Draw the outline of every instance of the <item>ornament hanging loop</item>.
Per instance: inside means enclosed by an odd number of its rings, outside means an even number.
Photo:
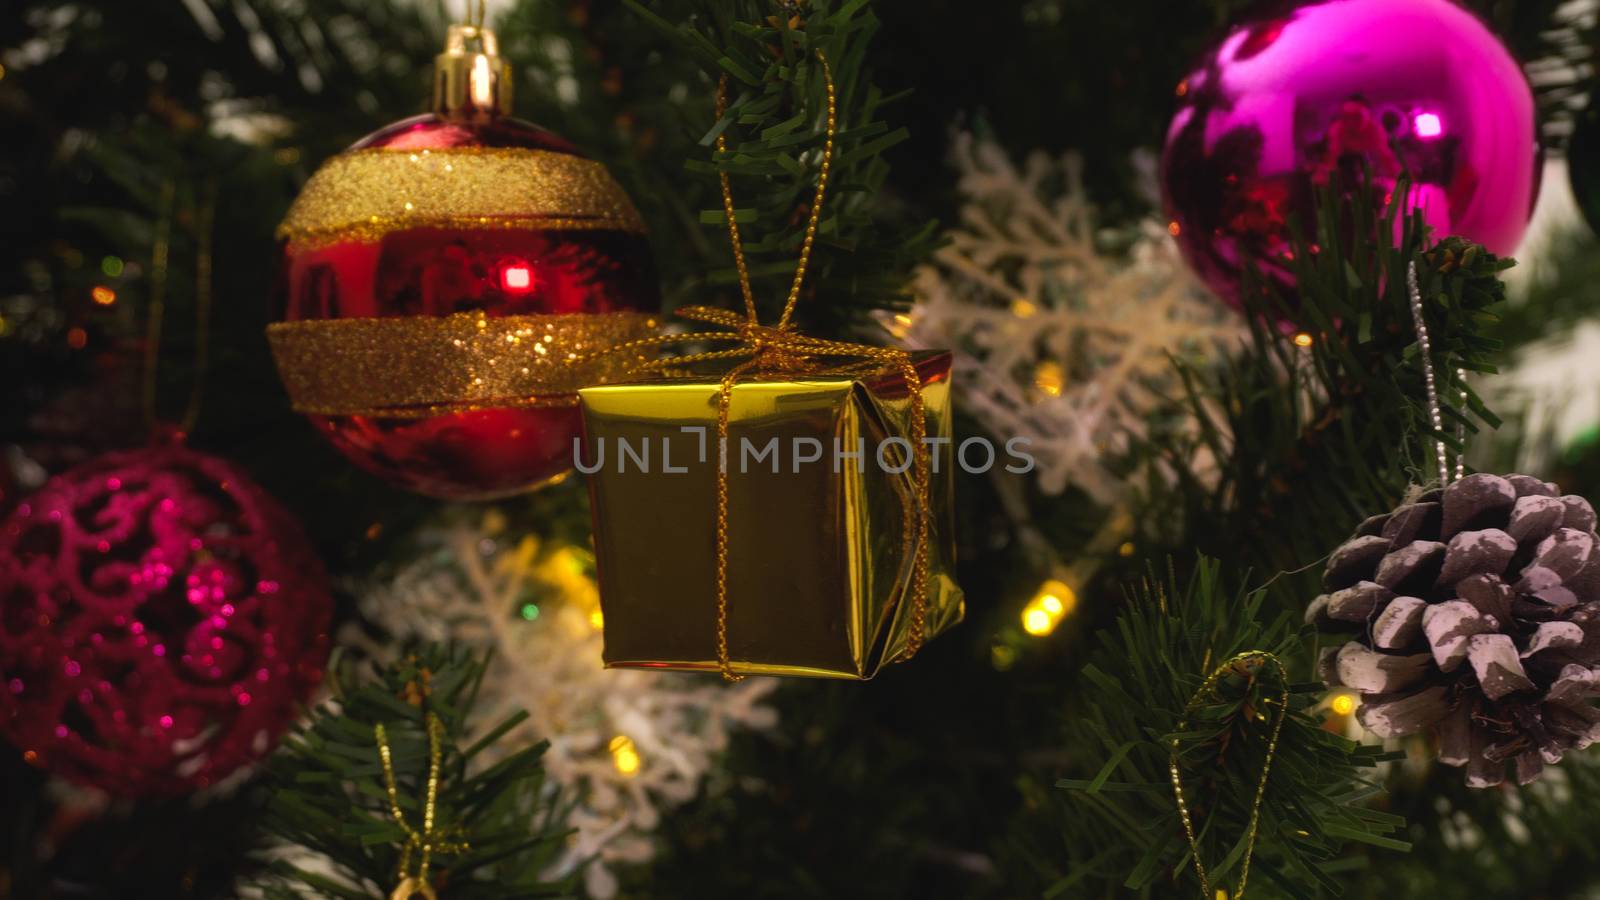
[[[895,658],[902,661],[915,655],[927,639],[931,462],[926,440],[926,412],[922,378],[908,351],[811,337],[802,333],[792,321],[802,290],[829,185],[837,128],[837,95],[829,61],[821,49],[812,51],[824,80],[826,99],[825,131],[816,187],[807,215],[804,237],[782,315],[774,326],[761,323],[757,312],[728,173],[719,171],[726,225],[745,309],[743,315],[729,310],[700,306],[678,308],[677,316],[717,326],[720,330],[693,331],[626,341],[573,361],[581,362],[599,355],[629,354],[673,344],[711,341],[731,343],[732,347],[686,354],[640,364],[639,371],[659,370],[713,361],[738,360],[719,380],[716,443],[720,463],[716,468],[716,664],[725,681],[742,681],[729,646],[730,593],[728,572],[733,557],[727,458],[730,439],[730,408],[735,384],[747,373],[814,372],[819,358],[871,360],[900,373],[908,396],[912,483],[903,502],[902,549],[911,562],[911,588],[909,592],[909,635]],[[716,90],[716,111],[719,122],[728,114],[728,76],[722,75]],[[717,135],[715,144],[719,159],[729,151],[725,130]]]
[[[406,900],[419,895],[428,900],[437,900],[437,895],[428,878],[431,858],[434,852],[461,853],[469,849],[467,843],[446,841],[436,825],[437,799],[440,785],[444,726],[436,714],[429,710],[425,717],[429,756],[429,766],[422,809],[422,823],[420,828],[412,826],[405,816],[399,800],[398,785],[393,766],[392,753],[385,725],[381,722],[374,724],[374,736],[378,749],[389,808],[395,822],[405,834],[406,839],[401,851],[397,875],[398,885],[390,895],[391,900]],[[414,854],[418,858],[415,873],[411,869]]]
[[[1288,713],[1289,679],[1286,667],[1276,655],[1266,651],[1247,651],[1235,655],[1211,672],[1186,705],[1185,716],[1175,730],[1180,733],[1188,731],[1188,713],[1215,695],[1219,681],[1230,675],[1239,674],[1254,682],[1263,668],[1273,668],[1283,687],[1276,697],[1266,699],[1263,704],[1277,707],[1260,775],[1252,800],[1238,885],[1232,896],[1233,900],[1243,899],[1258,833],[1261,808],[1282,729]],[[1175,736],[1170,743],[1169,772],[1176,803],[1199,881],[1203,900],[1210,900],[1223,891],[1213,892],[1208,872],[1201,858],[1201,850],[1181,779],[1180,742]]]
[[[435,113],[446,118],[488,119],[511,111],[513,80],[509,64],[500,58],[496,33],[485,26],[485,0],[467,0],[467,22],[449,26],[444,52],[435,57],[433,108]]]
[[[729,240],[745,309],[744,319],[725,311],[695,308],[679,310],[679,314],[718,324],[733,330],[723,334],[676,336],[668,341],[694,337],[738,340],[745,345],[735,352],[750,357],[729,370],[721,379],[718,398],[717,441],[719,455],[716,490],[716,632],[718,667],[725,681],[742,681],[732,661],[728,642],[730,600],[728,586],[731,533],[727,466],[732,392],[736,381],[749,370],[766,367],[787,371],[802,367],[808,355],[854,356],[885,361],[899,370],[911,399],[912,497],[906,501],[903,546],[912,562],[911,633],[900,658],[911,658],[926,640],[930,464],[924,440],[926,425],[921,376],[905,351],[866,347],[805,337],[796,330],[792,320],[805,281],[831,177],[837,130],[837,94],[831,66],[822,49],[812,51],[822,75],[825,91],[825,129],[816,184],[793,277],[780,318],[774,327],[760,323],[727,170],[718,171]],[[719,121],[728,114],[729,77],[725,72],[717,82],[716,113]],[[730,356],[726,350],[677,358],[677,363]],[[718,154],[728,153],[726,128],[715,137]]]

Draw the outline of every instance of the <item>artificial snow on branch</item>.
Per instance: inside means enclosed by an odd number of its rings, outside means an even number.
[[[1238,317],[1206,294],[1188,273],[1163,225],[1148,219],[1130,233],[1101,229],[1084,187],[1081,160],[1070,153],[1057,160],[1035,152],[1019,169],[996,143],[962,134],[954,151],[964,208],[932,262],[916,271],[914,308],[907,314],[880,313],[880,321],[905,347],[955,347],[958,371],[953,383],[960,404],[994,435],[1029,439],[1039,490],[1052,496],[1074,486],[1107,506],[1125,499],[1129,476],[1117,464],[1147,434],[1151,417],[1163,411],[1176,391],[1173,356],[1209,359],[1222,344],[1243,334]]]
[[[578,547],[507,534],[502,516],[491,512],[478,524],[447,524],[423,535],[427,547],[390,582],[368,591],[360,601],[364,614],[394,638],[369,649],[387,654],[408,640],[453,642],[494,653],[479,697],[477,722],[494,723],[519,710],[529,717],[496,745],[512,750],[543,739],[550,744],[542,760],[551,784],[575,805],[566,820],[576,832],[557,862],[557,875],[584,866],[584,885],[591,898],[610,898],[618,891],[613,865],[647,863],[655,854],[654,832],[663,813],[697,796],[734,729],[767,729],[777,722],[776,712],[762,702],[777,687],[774,679],[753,679],[731,686],[709,677],[602,667],[602,617],[589,554]]]

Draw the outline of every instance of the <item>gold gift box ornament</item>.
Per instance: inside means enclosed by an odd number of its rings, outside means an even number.
[[[799,333],[792,323],[825,199],[836,127],[835,90],[827,58],[816,50],[827,95],[826,140],[797,267],[782,315],[774,327],[759,322],[726,171],[721,174],[722,200],[746,315],[698,306],[678,313],[723,329],[625,342],[619,353],[676,343],[725,342],[734,346],[646,363],[657,378],[580,389],[584,458],[577,461],[589,484],[607,666],[719,671],[730,681],[752,674],[870,679],[887,663],[911,658],[927,640],[962,620],[963,595],[954,578],[952,472],[929,450],[950,445],[950,353],[921,353],[813,338]],[[726,118],[728,77],[723,74],[717,93],[717,118]],[[727,153],[726,128],[715,138],[718,153]]]
[[[804,373],[773,371],[750,375],[731,384],[727,421],[726,650],[731,673],[866,679],[963,618],[963,595],[954,577],[949,352],[916,354],[928,444],[935,449],[924,509],[919,500],[908,450],[914,403],[897,368],[846,364]],[[704,374],[584,388],[579,392],[584,431],[584,465],[592,502],[606,665],[718,671],[717,518],[720,376]],[[918,515],[927,518],[923,622],[914,621]]]

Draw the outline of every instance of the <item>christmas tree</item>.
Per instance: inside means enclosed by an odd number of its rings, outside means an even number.
[[[1593,121],[1600,10],[1591,2],[1452,0],[906,3],[887,0],[165,0],[144,4],[19,0],[0,26],[0,510],[0,897],[652,897],[1590,896],[1598,889],[1600,682],[1600,434],[1588,353],[1596,308]]]

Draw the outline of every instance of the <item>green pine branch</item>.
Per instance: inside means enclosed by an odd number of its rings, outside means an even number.
[[[674,42],[677,52],[697,62],[703,73],[688,106],[704,113],[686,169],[703,204],[696,217],[715,256],[705,282],[735,302],[737,277],[728,243],[717,173],[729,173],[752,282],[763,314],[775,318],[788,292],[818,176],[826,123],[826,88],[817,53],[827,56],[837,96],[836,134],[830,180],[799,315],[816,328],[837,329],[864,312],[906,304],[909,272],[935,245],[934,223],[887,228],[877,201],[888,174],[887,151],[909,138],[907,130],[890,125],[884,111],[895,100],[874,85],[868,67],[868,47],[881,24],[868,2],[821,0],[785,5],[749,0],[733,3],[706,0],[670,5],[681,25],[636,0],[625,0],[627,7]],[[716,84],[725,74],[729,79],[729,106],[720,120],[713,115]],[[718,134],[729,138],[726,154],[713,149]]]
[[[1026,864],[1037,873],[1057,873],[1043,888],[1046,897],[1191,896],[1199,886],[1169,775],[1172,740],[1179,740],[1185,796],[1212,887],[1234,889],[1248,849],[1249,821],[1284,683],[1270,668],[1233,667],[1211,695],[1189,706],[1206,676],[1239,653],[1264,650],[1281,658],[1292,674],[1302,668],[1301,626],[1290,613],[1269,614],[1264,590],[1237,590],[1223,577],[1221,564],[1201,558],[1187,582],[1148,583],[1132,594],[1115,624],[1099,633],[1099,648],[1083,672],[1092,699],[1072,716],[1066,743],[1077,777],[1060,780],[1053,795],[1034,790],[1034,801],[1051,810],[1061,838],[1044,846],[1035,834]],[[1250,880],[1255,889],[1305,898],[1336,887],[1337,854],[1351,841],[1399,851],[1408,846],[1393,836],[1404,822],[1364,804],[1377,788],[1365,772],[1387,757],[1380,748],[1360,745],[1323,729],[1318,707],[1321,685],[1293,684],[1261,805]]]
[[[435,817],[438,837],[459,847],[433,851],[430,876],[437,891],[456,900],[574,896],[572,880],[549,880],[545,874],[565,842],[561,811],[548,791],[541,759],[546,744],[525,747],[487,766],[478,757],[527,715],[512,716],[469,747],[461,740],[488,664],[465,651],[428,646],[366,676],[347,668],[333,673],[334,700],[321,706],[269,761],[268,777],[272,790],[262,827],[281,842],[325,857],[339,875],[332,878],[287,857],[276,860],[261,890],[271,900],[295,900],[302,897],[385,898],[396,885],[408,829],[422,827],[431,745],[425,724],[429,713],[438,717],[444,733]],[[396,822],[390,810],[375,729],[381,723],[386,730],[405,827]]]
[[[1174,510],[1176,514],[1151,516],[1156,546],[1193,547],[1244,571],[1309,571],[1364,518],[1393,508],[1410,485],[1437,479],[1432,443],[1437,436],[1459,450],[1458,431],[1468,436],[1499,422],[1457,372],[1493,373],[1492,308],[1505,297],[1497,274],[1512,264],[1456,237],[1427,247],[1419,219],[1402,217],[1398,204],[1406,189],[1394,187],[1388,207],[1371,204],[1368,190],[1342,195],[1335,186],[1323,192],[1315,229],[1295,240],[1286,282],[1253,272],[1244,291],[1250,334],[1242,349],[1210,365],[1175,360],[1184,381],[1183,403],[1198,427],[1191,432],[1158,432],[1154,442],[1159,463],[1173,477],[1170,494],[1152,498],[1152,508]],[[1435,435],[1429,423],[1420,352],[1409,304],[1406,267],[1416,262],[1444,420],[1444,434]],[[1310,597],[1312,575],[1281,579],[1274,593],[1296,610]],[[1300,347],[1290,332],[1309,336],[1310,346]]]

